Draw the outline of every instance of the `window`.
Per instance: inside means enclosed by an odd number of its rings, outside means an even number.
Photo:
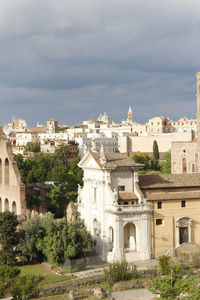
[[[125,186],[124,185],[122,186],[118,186],[118,191],[125,191]]]
[[[181,207],[186,207],[186,202],[187,201],[183,200],[181,202]]]
[[[192,164],[192,172],[195,172],[195,164]]]
[[[162,202],[160,201],[158,202],[157,203],[157,209],[161,209],[162,207]]]
[[[156,226],[162,225],[163,224],[163,220],[161,219],[156,219]]]

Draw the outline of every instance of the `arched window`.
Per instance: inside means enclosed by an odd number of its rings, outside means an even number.
[[[17,202],[13,201],[12,206],[12,212],[16,214],[17,212],[16,203]]]
[[[136,228],[134,224],[132,223],[127,223],[125,227],[124,228],[124,248],[126,249],[135,251],[136,249]]]
[[[8,185],[9,185],[9,162],[7,157],[5,160],[5,184]]]
[[[2,181],[2,160],[0,158],[0,184]]]
[[[5,206],[4,204],[5,210],[5,211],[9,211],[9,202],[7,198],[5,200]]]
[[[2,201],[0,197],[0,212],[2,212]]]
[[[187,167],[186,160],[187,159],[183,158],[182,163],[182,170],[183,174],[187,173]]]

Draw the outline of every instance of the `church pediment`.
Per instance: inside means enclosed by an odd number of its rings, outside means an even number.
[[[89,151],[82,159],[79,163],[79,165],[78,163],[79,167],[85,169],[83,168],[88,168],[101,169],[101,168],[94,158]]]

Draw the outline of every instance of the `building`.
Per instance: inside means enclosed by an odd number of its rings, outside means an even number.
[[[171,150],[172,144],[172,142],[180,141],[183,142],[189,142],[193,141],[193,132],[174,132],[172,133],[167,133],[157,134],[145,136],[138,136],[134,134],[130,134],[126,136],[120,137],[118,139],[119,147],[119,151],[122,153],[138,153],[136,152],[152,153],[153,151],[153,143],[156,139],[158,146],[160,154],[168,151]]]
[[[191,249],[188,251],[200,251],[200,174],[195,174],[175,175],[171,174],[155,175],[138,175],[137,172],[142,166],[129,159],[125,154],[119,153],[105,154],[102,149],[100,153],[92,152],[88,152],[79,163],[84,172],[84,187],[79,187],[78,208],[80,213],[93,237],[96,250],[103,260],[110,262],[115,260],[140,261],[155,258],[162,254],[174,254],[186,248]]]
[[[20,173],[18,169],[17,164],[13,157],[12,148],[11,143],[4,140],[0,140],[0,212],[9,211],[13,212],[24,220],[29,218],[31,214],[35,212],[39,213],[43,213],[47,211],[48,201],[46,194],[49,190],[48,186],[27,185],[23,183]],[[40,196],[43,201],[39,206],[35,205],[34,206],[33,195]]]
[[[177,141],[172,143],[171,156],[172,173],[175,174],[189,173],[187,174],[196,173],[200,173],[200,72],[196,74],[197,84],[197,115],[196,126],[197,124],[196,138],[193,138],[192,141],[185,142]]]
[[[120,260],[125,259],[128,261],[149,260],[151,256],[150,247],[150,223],[151,209],[149,205],[143,201],[138,185],[136,171],[141,169],[142,165],[136,163],[124,154],[119,153],[105,154],[102,147],[100,153],[94,152],[88,152],[79,163],[79,167],[83,168],[84,174],[84,184],[83,188],[79,188],[79,209],[81,216],[84,220],[87,227],[93,236],[97,252],[103,260],[110,262],[114,260]],[[134,176],[136,177],[134,182]]]

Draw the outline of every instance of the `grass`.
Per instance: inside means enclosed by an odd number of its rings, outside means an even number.
[[[42,276],[43,278],[40,282],[39,286],[40,285],[41,286],[52,283],[60,282],[71,279],[71,276],[61,276],[57,275],[46,269],[40,265],[28,265],[20,267],[21,273],[21,275],[29,275]]]

